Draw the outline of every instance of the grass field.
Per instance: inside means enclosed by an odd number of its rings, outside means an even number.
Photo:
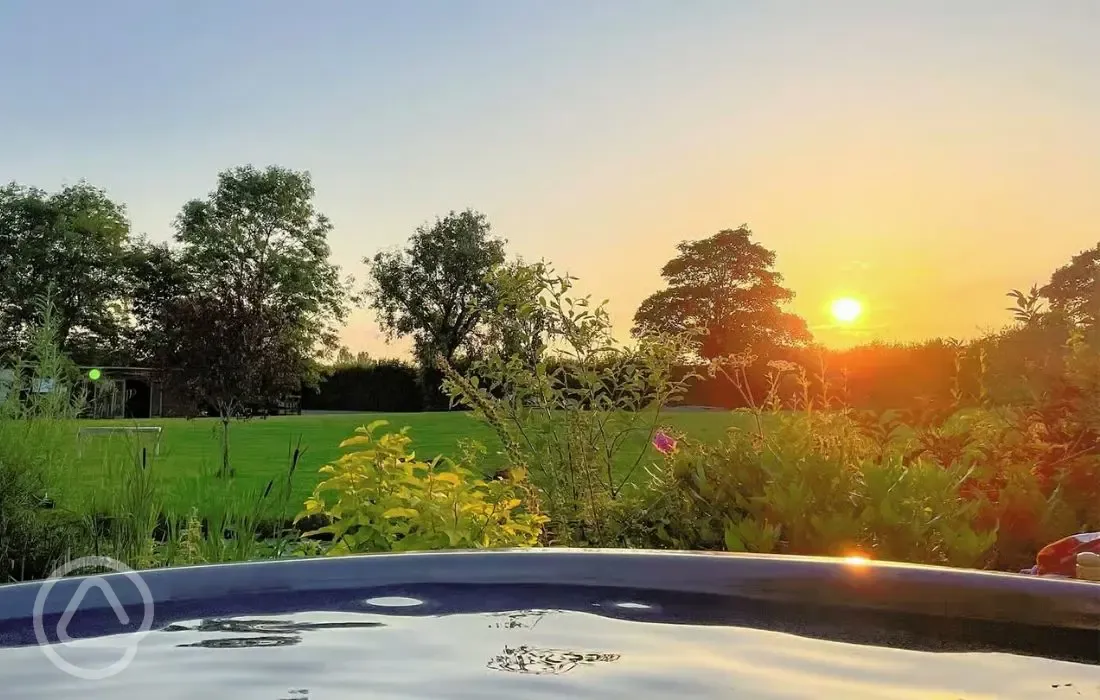
[[[285,509],[295,513],[319,479],[318,468],[340,455],[339,444],[359,426],[384,418],[394,430],[408,425],[418,456],[453,455],[459,439],[467,436],[483,443],[490,451],[484,467],[488,470],[500,465],[499,445],[492,431],[465,412],[442,413],[370,414],[312,414],[234,422],[230,429],[233,478],[225,479],[214,476],[221,464],[220,422],[213,419],[159,419],[144,421],[80,421],[79,426],[162,426],[159,456],[153,456],[151,437],[128,435],[110,435],[85,438],[75,469],[64,477],[64,492],[52,495],[61,507],[87,512],[106,509],[134,463],[142,445],[148,447],[149,471],[162,506],[168,512],[185,513],[195,506],[202,511],[218,502],[249,502],[257,500],[269,481],[286,474],[294,446],[303,450]],[[731,425],[745,425],[747,414],[721,411],[671,411],[664,422],[703,442],[716,439]],[[633,444],[641,449],[641,436]]]

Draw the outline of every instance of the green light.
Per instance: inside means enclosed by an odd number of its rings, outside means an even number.
[[[98,381],[102,375],[101,370],[93,368],[94,369],[89,370],[88,374],[88,378],[92,381]]]

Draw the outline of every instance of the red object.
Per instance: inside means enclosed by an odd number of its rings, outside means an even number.
[[[1069,536],[1048,545],[1038,552],[1036,559],[1036,573],[1040,575],[1057,575],[1071,577],[1076,576],[1076,558],[1079,553],[1086,552],[1092,552],[1100,554],[1100,531]]]

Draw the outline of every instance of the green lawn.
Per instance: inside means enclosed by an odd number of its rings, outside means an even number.
[[[65,476],[63,491],[54,495],[60,506],[84,512],[110,510],[109,504],[116,496],[142,444],[149,446],[149,470],[160,502],[168,512],[184,513],[197,506],[203,512],[216,501],[255,502],[269,481],[286,473],[290,453],[299,443],[303,449],[287,509],[294,512],[319,480],[318,468],[339,456],[339,442],[353,434],[355,428],[378,419],[388,419],[394,430],[408,425],[417,454],[428,459],[438,454],[453,455],[459,438],[468,437],[482,442],[490,451],[485,468],[500,465],[499,444],[492,432],[465,412],[442,413],[376,414],[312,414],[234,422],[231,427],[231,459],[235,474],[230,480],[214,477],[221,462],[220,423],[213,419],[159,419],[144,421],[81,421],[79,427],[102,425],[141,425],[162,427],[159,456],[152,456],[152,438],[119,435],[99,436],[85,439],[75,470]],[[664,422],[701,441],[716,440],[731,424],[745,425],[746,414],[734,412],[686,412],[670,412]]]

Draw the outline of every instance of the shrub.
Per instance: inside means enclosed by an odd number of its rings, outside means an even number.
[[[705,446],[682,440],[676,453],[652,473],[646,520],[658,543],[667,546],[810,554],[837,554],[857,550],[896,560],[1015,569],[1030,566],[1039,548],[1068,534],[1096,528],[1100,520],[1100,359],[1092,339],[1075,332],[1066,347],[1063,369],[1055,375],[1045,372],[1032,401],[1017,407],[992,408],[984,370],[970,395],[959,380],[962,362],[956,362],[949,404],[902,412],[871,413],[836,406],[821,375],[813,379],[798,365],[773,361],[763,397],[756,402],[746,373],[754,358],[742,357],[714,363],[709,371],[737,388],[756,419],[754,431],[733,430],[719,445]],[[985,403],[984,409],[966,408],[968,399]],[[790,385],[795,389],[785,402],[780,395]],[[985,353],[978,353],[978,369],[985,369]]]
[[[999,560],[1005,567],[1030,565],[1037,550],[1051,541],[1079,531],[1100,529],[1100,351],[1100,334],[1075,328],[1061,350],[1060,368],[1053,373],[1049,364],[1031,378],[1027,402],[995,412],[995,426],[986,428],[975,438],[984,448],[985,459],[966,486],[970,494],[984,494],[989,502],[981,517],[1000,522]]]
[[[66,469],[72,463],[76,418],[84,408],[83,396],[73,388],[77,385],[75,369],[59,348],[56,322],[51,305],[44,301],[41,315],[43,324],[31,330],[29,348],[25,355],[0,361],[0,368],[11,368],[0,377],[0,541],[0,582],[46,577],[75,548],[79,551],[83,533],[79,517],[54,508]]]
[[[431,462],[417,461],[406,430],[375,437],[375,433],[388,422],[375,421],[341,444],[350,451],[320,471],[329,476],[316,487],[297,520],[318,516],[331,522],[303,536],[329,535],[333,542],[325,552],[332,555],[366,552],[397,551],[449,548],[482,548],[536,545],[546,518],[538,513],[525,484],[524,470],[515,467],[498,479],[487,481],[476,477],[471,469],[437,458]]]
[[[946,466],[926,457],[907,459],[902,449],[880,450],[845,413],[803,412],[771,415],[760,433],[734,430],[715,447],[682,442],[664,466],[652,472],[651,492],[657,496],[651,521],[658,539],[664,546],[813,555],[840,555],[862,552],[884,559],[969,566],[984,564],[996,536],[995,530],[977,531],[971,525],[979,505],[964,498],[959,491],[969,472],[965,461]]]
[[[677,402],[686,389],[686,379],[673,377],[678,363],[689,350],[686,336],[644,337],[631,347],[615,342],[610,320],[603,306],[570,295],[573,278],[555,276],[544,266],[539,266],[534,296],[528,278],[518,295],[502,290],[502,301],[519,320],[538,313],[542,322],[534,325],[541,337],[523,343],[552,349],[537,357],[491,350],[464,373],[438,358],[446,377],[443,387],[453,402],[471,406],[474,415],[495,430],[513,467],[529,470],[550,520],[550,543],[559,544],[617,545],[634,514],[622,502],[625,487],[640,471],[665,406]]]

